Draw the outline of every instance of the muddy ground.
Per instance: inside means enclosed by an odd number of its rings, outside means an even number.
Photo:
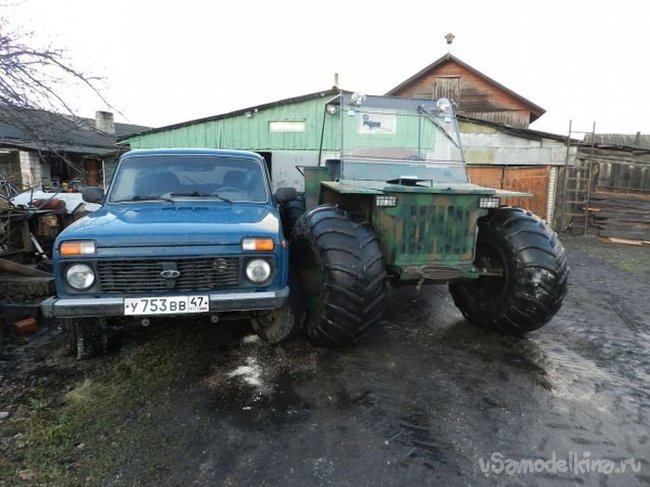
[[[391,296],[383,328],[359,346],[343,350],[315,349],[302,339],[276,348],[260,343],[244,323],[199,323],[171,320],[158,322],[147,328],[127,327],[120,353],[81,363],[64,354],[62,333],[55,328],[45,329],[27,342],[8,339],[0,356],[0,416],[10,415],[0,421],[0,486],[27,485],[424,485],[529,484],[648,485],[650,476],[650,249],[604,244],[595,239],[564,236],[572,270],[569,293],[561,311],[544,329],[520,340],[487,333],[466,323],[453,305],[445,286],[426,286],[418,296],[414,289],[401,289]],[[536,472],[512,473],[519,460],[529,460]],[[630,458],[624,472],[598,473],[593,470],[616,468]],[[601,460],[587,466],[585,460]]]

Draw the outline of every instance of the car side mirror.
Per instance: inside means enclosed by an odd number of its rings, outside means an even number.
[[[83,188],[81,193],[83,201],[90,203],[101,203],[104,197],[104,190],[101,188],[93,186]]]
[[[297,190],[292,187],[282,187],[277,189],[276,194],[276,198],[278,203],[282,203],[297,199]]]

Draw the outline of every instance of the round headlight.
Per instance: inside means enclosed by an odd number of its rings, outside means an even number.
[[[271,267],[269,263],[265,260],[261,259],[254,259],[249,261],[246,267],[246,274],[248,279],[252,282],[257,284],[262,283],[269,279],[271,272]]]
[[[353,105],[360,106],[364,103],[366,99],[366,95],[362,93],[358,92],[356,92],[351,95],[351,102]]]
[[[444,112],[449,110],[451,107],[451,102],[449,99],[445,98],[441,98],[437,100],[436,104],[439,110]]]
[[[91,287],[96,279],[93,271],[87,264],[74,264],[68,268],[65,274],[68,284],[75,289],[80,290],[85,290]]]

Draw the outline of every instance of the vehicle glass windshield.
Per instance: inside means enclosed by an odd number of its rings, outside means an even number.
[[[223,202],[254,202],[259,203],[268,201],[268,191],[261,162],[250,158],[229,156],[201,155],[182,155],[146,154],[140,155],[126,156],[119,165],[110,190],[109,201],[113,203],[132,201],[160,200],[205,199]]]
[[[339,100],[340,106],[337,115],[342,125],[341,134],[341,180],[380,180],[385,181],[402,178],[417,178],[432,183],[467,183],[468,179],[455,116],[451,103],[445,100],[439,104],[435,100],[409,99],[393,97],[355,95],[345,95]]]

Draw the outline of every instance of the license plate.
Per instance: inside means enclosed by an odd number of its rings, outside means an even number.
[[[200,313],[209,311],[209,300],[208,296],[171,296],[169,297],[160,297],[124,298],[124,315],[172,315],[177,314]]]

